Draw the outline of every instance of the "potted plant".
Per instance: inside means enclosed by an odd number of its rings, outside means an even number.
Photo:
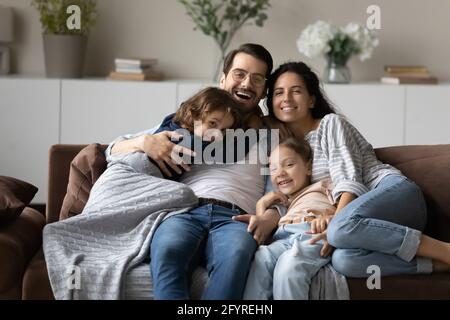
[[[221,56],[217,66],[213,81],[216,81],[221,72],[221,68],[226,52],[231,41],[238,30],[244,25],[250,25],[254,24],[259,27],[263,26],[264,22],[268,17],[265,12],[270,6],[269,0],[179,0],[179,2],[185,6],[187,13],[192,19],[196,26],[194,29],[200,29],[206,35],[213,37],[221,52]]]
[[[297,42],[299,52],[310,58],[322,55],[326,57],[327,61],[327,65],[323,76],[326,83],[351,83],[351,73],[347,65],[348,60],[355,55],[359,55],[360,60],[364,61],[371,58],[374,48],[379,45],[379,41],[374,32],[363,26],[354,22],[349,23],[345,28],[339,28],[326,22],[320,20],[315,23],[307,26],[302,32]]]
[[[32,0],[32,5],[39,11],[41,24],[43,29],[43,40],[46,71],[47,77],[54,78],[80,78],[82,75],[88,33],[95,23],[97,17],[96,4],[96,0]]]

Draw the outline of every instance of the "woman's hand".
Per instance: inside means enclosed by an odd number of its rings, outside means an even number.
[[[248,223],[248,232],[253,234],[253,237],[258,244],[259,245],[266,243],[278,225],[278,223],[280,216],[277,211],[273,209],[268,209],[264,214],[260,215],[251,215],[249,214],[234,216],[232,220]]]

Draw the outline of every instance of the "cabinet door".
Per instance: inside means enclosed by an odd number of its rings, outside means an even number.
[[[406,131],[406,144],[450,144],[450,85],[440,85],[438,86],[408,86],[407,91]]]
[[[0,148],[1,152],[0,159],[0,175],[11,176],[35,185],[40,189],[31,203],[46,203],[47,193],[48,165],[48,153],[51,146],[58,143],[59,133],[59,112],[60,80],[32,79],[16,79],[0,78]]]
[[[404,117],[405,103],[404,99],[405,91],[404,87],[381,85],[362,85],[326,85],[325,90],[332,102],[338,107],[338,111],[347,117],[350,121],[363,135],[366,139],[374,148],[381,147],[400,145],[404,144]]]
[[[178,83],[177,94],[177,99],[176,108],[178,108],[181,104],[182,103],[187,100],[199,91],[205,88],[210,86],[214,87],[218,87],[219,84],[215,83],[215,84],[211,83],[185,82],[180,82]]]
[[[62,80],[61,143],[109,143],[120,135],[137,132],[148,129],[160,124],[165,116],[175,111],[176,102],[177,86],[175,82],[145,82],[90,80]]]

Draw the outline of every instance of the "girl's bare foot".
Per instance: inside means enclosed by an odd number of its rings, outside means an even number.
[[[433,270],[433,272],[443,272],[450,271],[450,265],[440,261],[436,260],[432,260]]]
[[[430,237],[426,235],[422,235],[421,241],[417,250],[416,255],[433,259],[433,262],[437,260],[441,262],[450,266],[450,244]]]

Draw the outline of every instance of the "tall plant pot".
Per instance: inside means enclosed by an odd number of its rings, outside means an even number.
[[[81,78],[84,65],[84,60],[87,42],[87,37],[79,35],[64,35],[44,34],[43,36],[45,61],[46,69],[46,74],[48,78]]]

